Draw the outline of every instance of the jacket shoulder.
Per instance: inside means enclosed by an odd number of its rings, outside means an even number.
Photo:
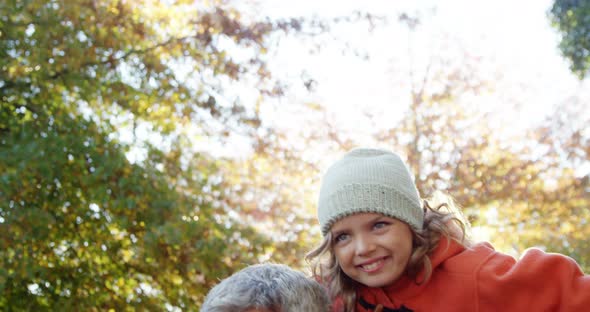
[[[499,308],[498,302],[502,302],[502,306],[515,310],[542,310],[579,311],[586,309],[590,304],[590,276],[584,274],[577,263],[572,259],[564,255],[552,253],[546,253],[538,249],[528,249],[518,261],[511,256],[496,252],[483,263],[478,270],[477,277],[478,292],[482,309],[486,311]]]
[[[445,260],[441,267],[441,269],[455,273],[473,274],[487,261],[496,254],[496,252],[491,244],[486,242],[480,243],[467,247],[461,252]]]

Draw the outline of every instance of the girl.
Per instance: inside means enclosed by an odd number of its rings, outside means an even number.
[[[488,243],[472,244],[465,237],[465,225],[451,201],[435,203],[431,200],[422,201],[406,166],[398,155],[384,150],[363,148],[352,150],[330,167],[323,178],[318,205],[318,217],[324,239],[323,243],[307,255],[307,260],[311,262],[314,275],[328,287],[334,301],[332,311],[499,311],[581,311],[590,308],[590,276],[584,274],[574,260],[562,255],[545,253],[536,249],[529,249],[519,261],[507,255],[499,253]]]

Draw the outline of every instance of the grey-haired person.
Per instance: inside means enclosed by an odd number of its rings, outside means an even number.
[[[249,266],[224,279],[210,290],[205,299],[201,308],[201,312],[326,312],[330,310],[330,302],[326,290],[318,282],[295,270],[286,265],[281,264],[264,263]]]

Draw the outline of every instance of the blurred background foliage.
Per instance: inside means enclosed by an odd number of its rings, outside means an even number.
[[[559,48],[562,54],[569,62],[571,71],[581,78],[586,77],[590,70],[590,24],[589,20],[590,12],[590,1],[584,0],[555,0],[548,14],[553,26],[560,32],[560,41]]]
[[[249,264],[269,260],[304,268],[303,256],[320,238],[315,217],[315,198],[320,174],[325,165],[349,148],[367,143],[341,130],[321,103],[271,105],[297,88],[313,92],[313,76],[290,82],[275,74],[268,62],[281,38],[292,37],[318,50],[329,37],[333,26],[344,23],[372,29],[384,21],[373,15],[360,13],[330,21],[316,18],[269,19],[257,15],[255,10],[231,2],[78,0],[72,1],[11,0],[0,5],[0,309],[8,311],[198,310],[205,294],[220,279]],[[442,53],[423,70],[410,67],[398,73],[396,89],[407,90],[408,105],[398,123],[382,125],[379,115],[368,110],[363,118],[373,123],[372,142],[406,154],[423,197],[438,189],[448,191],[460,203],[475,229],[485,230],[498,249],[518,255],[531,245],[572,256],[589,273],[590,269],[590,178],[578,170],[590,162],[589,108],[583,98],[572,96],[562,101],[546,121],[512,137],[502,136],[493,115],[469,104],[473,96],[494,93],[495,81],[478,74],[477,60],[466,54],[458,61]],[[572,71],[582,78],[588,70],[588,21],[575,10],[589,10],[584,1],[557,1],[548,16],[563,34],[562,52],[572,63]],[[248,147],[240,157],[218,156],[202,141],[229,144],[235,135],[243,139]],[[296,128],[280,127],[280,122],[263,117],[268,106],[305,121]],[[412,32],[421,21],[402,12],[396,21]]]

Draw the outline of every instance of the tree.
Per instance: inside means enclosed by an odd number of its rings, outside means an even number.
[[[189,152],[193,136],[204,136],[222,139],[233,131],[258,141],[257,131],[262,127],[255,104],[242,102],[230,87],[239,82],[246,82],[258,97],[270,96],[282,93],[282,84],[272,77],[266,66],[265,53],[277,34],[299,30],[303,26],[299,20],[271,21],[245,17],[228,4],[202,5],[193,1],[155,2],[105,1],[9,1],[0,7],[0,92],[0,310],[163,310],[170,309],[197,310],[207,290],[219,279],[266,254],[273,243],[251,226],[242,223],[227,210],[225,183],[216,160],[205,154]],[[127,158],[131,148],[142,148],[145,156],[131,161]],[[150,137],[161,137],[162,144],[157,148],[149,143]],[[150,130],[142,136],[134,132],[142,126]],[[128,131],[134,139],[130,143],[122,140]],[[190,125],[196,133],[186,130]]]
[[[590,108],[586,105],[588,94],[581,93],[567,98],[557,106],[551,116],[541,124],[531,136],[545,152],[544,162],[548,164],[548,168],[540,178],[546,181],[544,192],[536,195],[541,197],[534,201],[536,206],[530,205],[528,214],[534,217],[528,222],[534,230],[521,237],[523,244],[548,246],[551,250],[569,255],[577,260],[584,268],[586,272],[590,271],[590,245],[586,237],[590,236],[590,231],[586,225],[590,220],[590,186],[589,181],[590,173],[588,169],[590,165],[590,134],[586,126],[590,121]]]
[[[268,144],[263,152],[255,152],[249,157],[244,157],[239,161],[223,160],[219,166],[224,175],[225,207],[231,207],[232,212],[241,216],[245,224],[254,224],[276,242],[272,247],[267,249],[265,254],[261,254],[261,258],[275,262],[288,264],[294,267],[304,267],[304,259],[305,255],[317,241],[320,234],[315,211],[315,199],[312,195],[316,191],[317,177],[317,169],[312,161],[307,161],[302,158],[303,151],[293,144],[293,141],[286,139],[286,134],[276,130],[268,140]]]
[[[240,13],[227,5],[209,7],[197,4],[193,1],[156,2],[139,5],[122,1],[80,1],[35,1],[13,2],[11,7],[2,7],[2,83],[3,103],[17,108],[25,106],[32,112],[52,107],[46,103],[58,97],[65,105],[76,106],[83,105],[105,119],[106,110],[113,110],[113,115],[131,113],[134,120],[146,120],[154,124],[158,131],[169,133],[178,125],[192,123],[199,126],[206,135],[214,135],[216,122],[235,127],[239,124],[255,129],[260,123],[255,110],[245,107],[227,85],[242,79],[251,81],[262,95],[281,93],[281,87],[266,68],[264,56],[272,34],[278,31],[298,30],[303,25],[297,20],[244,23]],[[242,49],[240,56],[234,56],[236,49]]]
[[[554,28],[558,30],[561,37],[559,48],[564,57],[570,62],[570,70],[581,79],[587,76],[590,70],[590,20],[587,19],[590,14],[590,1],[582,0],[556,0],[548,13],[548,16]]]
[[[0,259],[2,268],[0,278],[0,308],[12,310],[109,310],[141,309],[163,310],[166,304],[193,311],[219,275],[229,274],[237,263],[257,261],[254,257],[268,247],[269,241],[247,226],[243,226],[222,215],[214,203],[221,199],[212,197],[221,192],[213,178],[216,170],[212,161],[205,156],[197,156],[186,167],[178,168],[178,149],[167,154],[153,150],[143,166],[129,163],[125,156],[123,147],[109,137],[107,129],[100,129],[93,122],[70,117],[67,113],[54,112],[50,117],[39,116],[21,124],[21,129],[12,128],[8,135],[3,136],[0,150],[2,175],[0,187],[3,204],[0,208]],[[234,231],[238,231],[253,245],[244,245],[236,239]],[[38,121],[45,118],[56,120],[50,125]],[[171,170],[178,174],[171,179]]]

